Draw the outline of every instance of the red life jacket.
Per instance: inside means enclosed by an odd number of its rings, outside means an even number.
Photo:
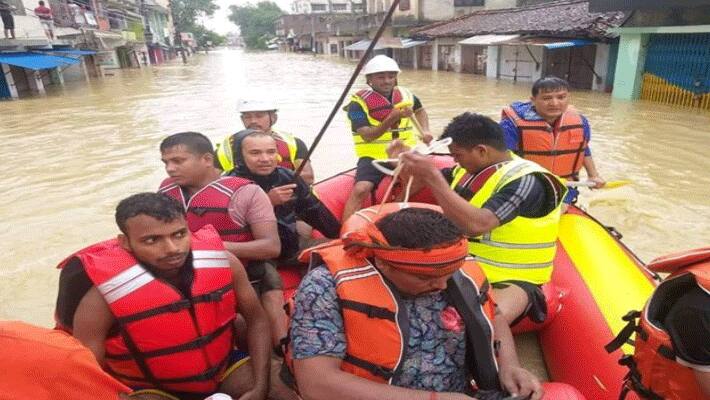
[[[290,170],[296,170],[296,167],[291,159],[289,147],[285,141],[278,138],[274,138],[276,143],[278,153],[280,157],[280,160],[277,165]]]
[[[578,174],[584,163],[584,155],[587,144],[584,135],[582,116],[571,107],[559,118],[554,127],[544,120],[525,120],[511,107],[505,107],[502,112],[502,118],[508,118],[515,124],[519,133],[519,140],[517,154],[522,157],[537,163],[560,177],[576,179]]]
[[[338,240],[315,248],[300,257],[309,258],[312,266],[325,263],[336,282],[336,289],[342,311],[346,337],[347,353],[341,365],[342,370],[372,381],[389,384],[396,375],[400,373],[405,357],[404,350],[408,341],[408,317],[404,308],[400,303],[399,293],[387,283],[379,271],[367,260],[348,255]],[[490,299],[489,286],[482,271],[474,261],[466,261],[459,271],[453,275],[446,290],[466,326],[467,346],[475,360],[471,373],[480,389],[499,389],[497,363],[494,348],[492,319],[495,305]],[[285,360],[287,366],[292,370],[291,350],[287,348]]]
[[[106,370],[128,386],[156,388],[168,391],[206,393],[216,391],[234,346],[233,321],[236,316],[236,298],[233,286],[232,271],[221,240],[213,228],[208,226],[192,234],[192,266],[194,273],[188,298],[168,283],[156,278],[114,240],[104,241],[79,251],[67,259],[77,258],[81,261],[88,276],[105,299],[120,328],[120,334],[105,339]]]
[[[172,178],[165,179],[161,184],[158,192],[163,193],[179,201],[186,210],[189,229],[194,232],[209,224],[213,226],[218,232],[223,241],[234,242],[245,242],[252,241],[253,237],[247,225],[242,226],[233,221],[228,212],[228,207],[232,196],[239,188],[253,182],[244,178],[236,177],[221,177],[203,188],[193,195],[190,199],[186,200],[180,187]]]
[[[607,346],[607,351],[613,351],[627,341],[632,333],[636,332],[635,349],[634,355],[623,357],[621,363],[629,367],[630,371],[622,395],[631,390],[636,391],[643,399],[660,400],[687,400],[704,398],[692,369],[678,362],[671,339],[661,323],[665,315],[679,297],[689,288],[697,285],[710,295],[710,247],[674,254],[656,259],[646,266],[651,270],[670,274],[655,290],[642,312],[631,312],[624,317],[629,323],[614,341]]]
[[[388,116],[393,108],[393,105],[402,102],[403,97],[399,89],[395,87],[392,93],[392,100],[389,99],[383,96],[379,93],[371,89],[364,89],[357,92],[356,95],[363,99],[368,108],[369,116],[381,122]],[[399,123],[392,125],[397,127]]]

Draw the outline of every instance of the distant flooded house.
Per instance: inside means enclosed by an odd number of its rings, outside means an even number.
[[[411,37],[417,40],[429,40],[429,45],[422,46],[420,67],[484,75],[491,78],[519,81],[533,81],[543,76],[554,75],[567,79],[574,88],[610,91],[613,81],[613,74],[618,48],[618,39],[612,29],[622,25],[627,15],[623,12],[589,12],[588,1],[576,0],[563,0],[515,8],[478,10],[465,15],[412,30]]]
[[[614,10],[634,10],[630,17],[614,31],[620,35],[619,55],[616,66],[613,96],[622,99],[643,99],[657,102],[706,110],[710,110],[710,0],[590,0],[590,10],[603,12]]]

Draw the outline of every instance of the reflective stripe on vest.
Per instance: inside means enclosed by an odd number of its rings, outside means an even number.
[[[189,299],[169,284],[156,278],[129,253],[122,249],[116,240],[103,242],[80,251],[74,255],[81,261],[87,274],[106,301],[120,328],[120,334],[105,340],[107,370],[129,386],[153,387],[169,391],[206,393],[216,390],[234,344],[232,324],[236,316],[236,298],[233,287],[232,272],[226,252],[216,231],[209,226],[192,235],[193,276]]]
[[[479,263],[492,283],[508,280],[520,280],[542,285],[550,280],[552,271],[552,264],[555,255],[561,204],[565,191],[564,185],[558,178],[535,163],[514,156],[512,160],[488,168],[497,168],[492,174],[485,170],[474,176],[468,175],[463,168],[456,167],[451,187],[475,207],[481,208],[485,202],[509,183],[528,174],[541,174],[556,193],[556,208],[545,216],[538,218],[530,218],[519,216],[483,235],[469,238],[469,252]],[[489,174],[483,183],[476,179],[485,173]]]
[[[502,112],[502,117],[510,119],[518,129],[519,139],[517,154],[526,159],[536,162],[551,172],[561,177],[568,178],[575,178],[582,167],[584,162],[584,155],[587,144],[584,135],[582,116],[571,107],[562,115],[554,127],[544,120],[525,120],[511,107],[505,107]]]
[[[406,358],[405,352],[409,331],[409,317],[396,289],[390,286],[378,270],[366,260],[348,256],[341,245],[321,247],[311,253],[327,266],[336,283],[336,291],[342,312],[346,341],[346,356],[341,365],[342,370],[373,381],[391,384],[401,372],[401,368]],[[488,361],[474,363],[481,371],[471,371],[476,378],[480,377],[479,386],[497,386],[497,366],[494,353],[492,320],[494,312],[494,303],[487,300],[487,292],[478,288],[487,287],[486,277],[474,261],[467,261],[456,274],[459,284],[458,293],[465,293],[468,300],[473,299],[472,306],[455,303],[454,305],[461,315],[475,319],[486,327],[480,329],[466,323],[466,334],[477,339],[480,350],[472,352],[486,356],[479,359]],[[376,335],[361,333],[377,331]]]
[[[358,158],[369,157],[376,159],[384,159],[388,158],[386,151],[388,145],[394,139],[400,139],[407,145],[411,147],[417,143],[417,139],[413,133],[413,126],[410,118],[402,118],[396,128],[386,131],[378,138],[369,142],[364,140],[352,127],[351,122],[351,129],[355,145],[355,150]],[[386,109],[391,109],[401,107],[413,107],[414,101],[414,96],[408,89],[399,86],[394,89],[392,97],[401,99],[393,104],[382,95],[370,89],[360,91],[350,97],[352,102],[358,103],[367,116],[369,126],[378,127],[385,118],[377,119],[371,114],[376,111],[382,111],[383,106],[373,108],[374,102],[387,104]]]
[[[178,200],[186,210],[188,226],[194,232],[209,224],[217,229],[223,241],[236,242],[245,242],[254,240],[248,225],[239,225],[230,217],[228,212],[229,204],[233,195],[239,188],[252,183],[252,181],[238,177],[221,177],[198,191],[189,200],[185,199],[183,192],[171,177],[162,182],[158,191]]]
[[[636,335],[634,343],[635,350],[633,356],[624,356],[620,362],[631,370],[624,385],[629,389],[636,391],[642,398],[656,400],[679,400],[704,398],[693,369],[683,364],[683,360],[676,356],[670,336],[662,325],[665,315],[682,294],[692,287],[697,285],[710,296],[710,260],[706,259],[695,264],[674,266],[666,260],[665,272],[676,270],[657,287],[641,313],[632,312],[623,318],[629,323],[607,347],[607,351],[612,352],[628,341],[635,331]],[[648,266],[653,269],[653,262]],[[635,318],[639,319],[638,325]]]

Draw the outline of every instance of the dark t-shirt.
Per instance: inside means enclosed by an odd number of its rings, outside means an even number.
[[[704,371],[710,371],[710,295],[697,286],[694,286],[680,297],[671,308],[664,319],[663,324],[670,336],[677,356],[691,366]]]
[[[502,225],[511,221],[518,216],[533,218],[539,218],[545,216],[557,207],[558,200],[554,191],[542,175],[535,173],[526,175],[509,183],[502,188],[483,204],[482,208],[488,209],[496,215]],[[453,182],[453,168],[446,168],[441,171],[448,183]]]

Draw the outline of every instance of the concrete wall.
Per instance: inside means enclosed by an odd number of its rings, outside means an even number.
[[[500,58],[499,59],[500,51],[500,46],[488,46],[487,51],[486,77],[491,78],[497,78],[498,74]]]
[[[499,51],[499,64],[498,77],[501,79],[528,82],[534,81],[540,78],[542,74],[542,65],[544,61],[544,50],[542,46],[528,46],[530,52],[523,46],[508,46],[502,45]],[[539,64],[539,69],[536,64],[535,59]],[[517,67],[517,74],[515,70]]]
[[[420,0],[422,11],[421,17],[423,21],[437,21],[449,19],[454,17],[454,0]]]
[[[609,72],[608,69],[610,53],[610,44],[596,44],[596,50],[594,70],[599,77],[594,77],[592,86],[592,90],[601,91],[607,91],[607,76]]]
[[[644,68],[649,35],[638,33],[626,33],[621,35],[615,73],[613,97],[624,99],[635,99],[639,97],[641,85],[643,68]]]

